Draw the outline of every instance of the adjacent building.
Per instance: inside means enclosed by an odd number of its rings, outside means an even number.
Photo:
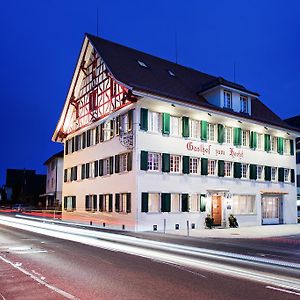
[[[47,168],[46,192],[46,193],[41,196],[45,199],[45,209],[60,209],[62,204],[62,193],[63,163],[64,151],[60,151],[49,158],[44,164]]]
[[[53,140],[64,144],[63,219],[95,224],[104,227],[137,231],[148,230],[181,229],[188,225],[192,228],[204,228],[204,218],[209,214],[213,216],[216,225],[227,226],[229,214],[234,214],[241,226],[290,223],[296,223],[295,139],[299,134],[296,129],[282,120],[259,100],[259,95],[239,84],[217,77],[87,34],[84,39],[79,57],[62,113],[53,136]]]

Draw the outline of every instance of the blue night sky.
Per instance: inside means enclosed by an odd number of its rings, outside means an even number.
[[[0,166],[0,186],[5,180],[5,168],[18,168],[35,169],[41,173],[46,173],[42,163],[50,156],[61,149],[61,145],[51,142],[51,137],[56,125],[62,108],[85,32],[96,34],[97,6],[99,10],[99,35],[105,38],[149,53],[170,60],[175,60],[175,32],[177,32],[179,63],[213,75],[221,76],[229,80],[233,80],[234,61],[236,65],[236,82],[244,85],[249,89],[260,93],[262,101],[281,117],[286,118],[300,113],[300,1],[272,1],[268,0],[252,1],[219,1],[196,0],[180,1],[171,0],[165,1],[87,1],[6,1],[1,3],[0,20],[0,32],[1,38],[0,59],[1,117],[2,124]]]

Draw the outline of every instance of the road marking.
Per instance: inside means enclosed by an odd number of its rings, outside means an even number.
[[[266,286],[267,289],[270,289],[278,291],[287,293],[292,294],[299,296],[300,296],[300,293],[299,293],[292,291],[279,288],[270,286]]]
[[[0,292],[0,297],[1,295],[2,300],[6,300],[6,299]]]
[[[17,269],[26,275],[31,277],[34,280],[52,290],[59,294],[68,299],[75,300],[77,300],[80,299],[71,294],[54,286],[49,284],[43,280],[37,277],[31,273],[27,271],[18,264],[15,264],[9,260],[5,258],[0,255],[0,259],[13,267]],[[1,296],[3,297],[2,294]]]

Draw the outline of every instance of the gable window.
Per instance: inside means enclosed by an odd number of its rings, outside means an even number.
[[[243,113],[248,113],[248,97],[244,96],[240,96],[240,111]]]
[[[216,160],[208,160],[208,175],[216,175]]]
[[[232,96],[231,92],[227,91],[224,91],[224,107],[227,108],[232,109]]]
[[[94,91],[89,94],[89,110],[91,111],[95,109],[96,107],[97,94],[97,90]]]
[[[148,155],[148,170],[153,171],[159,171],[160,169],[160,159],[161,155],[158,153],[149,152]]]
[[[224,176],[227,177],[231,177],[232,175],[232,163],[230,162],[224,162]]]
[[[148,131],[158,133],[159,131],[159,126],[160,114],[156,112],[149,111],[148,114]]]
[[[180,210],[180,194],[171,194],[171,212],[179,212]]]
[[[193,138],[200,139],[200,122],[196,120],[190,120],[190,137]]]
[[[275,152],[277,152],[277,138],[273,136],[270,136],[270,151]]]
[[[207,133],[208,141],[215,141],[215,124],[208,123],[207,126]]]
[[[242,146],[247,147],[249,146],[249,131],[247,130],[242,130]]]
[[[228,144],[232,144],[232,129],[231,127],[227,127],[226,125],[225,130],[225,142]]]
[[[272,167],[271,170],[271,181],[277,181],[277,168],[276,167]]]
[[[257,165],[257,180],[262,180],[263,178],[263,166],[259,165]]]
[[[290,169],[284,169],[284,182],[289,182],[290,180]]]
[[[170,172],[173,173],[179,173],[180,171],[180,163],[181,157],[177,155],[170,155]]]
[[[180,119],[179,117],[171,116],[170,117],[170,135],[175,136],[179,136],[180,134]]]
[[[192,157],[189,162],[190,164],[190,174],[198,174],[199,172],[199,160],[198,158],[194,158]]]
[[[257,133],[257,148],[258,150],[262,150],[263,148],[263,134]]]
[[[248,178],[248,165],[246,164],[241,164],[241,176],[242,174],[241,178],[246,179]]]

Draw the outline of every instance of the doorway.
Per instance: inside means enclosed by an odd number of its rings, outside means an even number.
[[[214,220],[214,225],[219,226],[221,226],[222,220],[222,196],[217,195],[213,195],[212,198],[212,208],[211,206],[212,217]]]

